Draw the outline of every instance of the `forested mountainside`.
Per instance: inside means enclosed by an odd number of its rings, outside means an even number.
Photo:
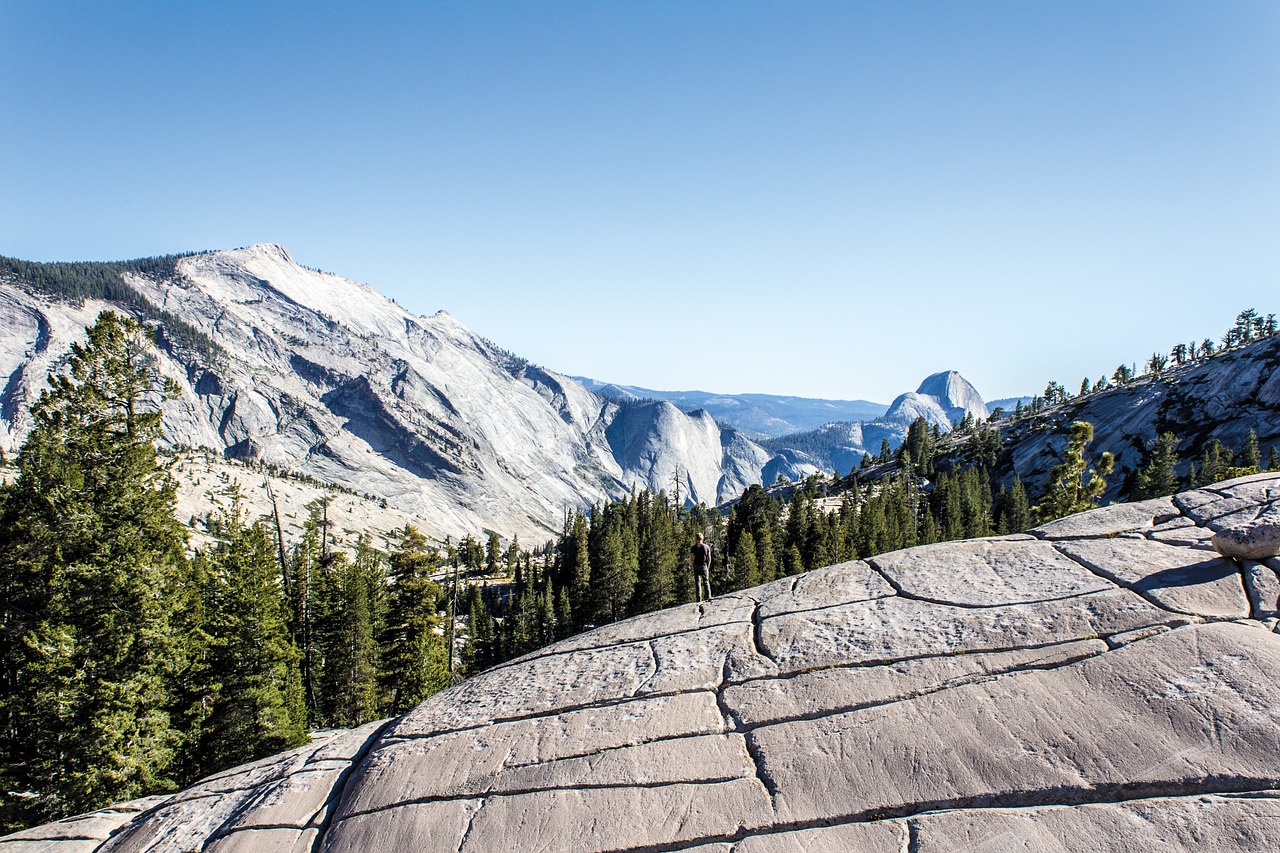
[[[751,487],[722,514],[696,516],[676,514],[666,494],[645,492],[568,518],[551,556],[514,574],[510,592],[474,587],[470,593],[470,623],[479,629],[469,639],[471,660],[485,665],[522,654],[577,628],[690,600],[693,590],[685,562],[695,532],[704,530],[716,556],[712,583],[717,592],[740,590],[832,564],[924,544],[1012,533],[1120,498],[1140,501],[1267,470],[1280,470],[1280,382],[1274,369],[1280,361],[1280,340],[1273,325],[1246,311],[1220,345],[1176,346],[1170,356],[1153,355],[1144,374],[1122,365],[1112,377],[1082,383],[1082,394],[1070,395],[1055,381],[1025,406],[989,413],[958,374],[938,374],[894,404],[901,419],[914,414],[896,448],[886,440],[876,456],[867,454],[846,477],[813,474],[803,480]],[[955,429],[943,431],[947,417],[954,417]]]
[[[1247,310],[1237,325],[1223,336],[1224,344],[1206,340],[1193,345],[1177,344],[1169,355],[1153,354],[1141,368],[1120,366],[1111,377],[1095,379],[1086,392],[1071,396],[1060,383],[1050,383],[1031,405],[1005,414],[993,424],[999,427],[1002,458],[997,473],[1005,483],[1018,473],[1033,492],[1043,487],[1066,446],[1071,423],[1081,420],[1094,425],[1093,448],[1115,454],[1115,471],[1100,499],[1107,502],[1135,497],[1138,473],[1150,460],[1160,436],[1172,436],[1171,449],[1177,458],[1172,466],[1177,481],[1189,487],[1213,482],[1224,468],[1257,466],[1260,458],[1264,463],[1280,440],[1280,343],[1273,324]],[[1246,322],[1250,329],[1247,335],[1241,330]]]

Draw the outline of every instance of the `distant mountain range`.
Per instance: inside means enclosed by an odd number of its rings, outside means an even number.
[[[831,422],[872,420],[886,413],[889,406],[864,400],[837,400],[761,394],[727,394],[698,391],[664,391],[611,383],[585,377],[572,377],[591,390],[615,400],[658,400],[671,402],[684,411],[706,410],[717,421],[728,424],[754,437],[775,437],[811,430]]]

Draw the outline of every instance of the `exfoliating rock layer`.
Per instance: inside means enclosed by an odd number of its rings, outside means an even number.
[[[486,672],[435,696],[401,718],[346,732],[324,732],[302,749],[220,774],[176,795],[127,804],[0,839],[0,853],[107,851],[596,851],[732,853],[1006,851],[1255,851],[1280,849],[1280,562],[1220,556],[1212,537],[1239,527],[1257,535],[1280,492],[1280,475],[1267,474],[1137,504],[1117,505],[1053,522],[1022,535],[929,545],[821,569],[749,590],[599,628]]]

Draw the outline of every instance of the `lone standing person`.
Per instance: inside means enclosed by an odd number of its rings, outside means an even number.
[[[712,559],[711,547],[704,542],[704,534],[698,532],[696,543],[692,546],[690,554],[690,567],[694,575],[696,591],[696,599],[700,601],[709,600],[711,596],[711,589],[709,575]]]

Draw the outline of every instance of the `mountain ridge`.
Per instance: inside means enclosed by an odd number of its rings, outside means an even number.
[[[425,519],[422,527],[435,536],[489,528],[536,538],[557,530],[565,510],[620,496],[634,486],[663,489],[669,472],[681,466],[692,473],[682,487],[686,500],[713,504],[760,476],[771,456],[745,437],[681,413],[656,421],[644,465],[628,471],[608,440],[608,428],[625,435],[635,414],[562,375],[512,355],[473,333],[445,311],[415,316],[364,283],[299,266],[284,246],[269,243],[166,259],[157,275],[145,264],[106,265],[119,275],[125,302],[86,296],[78,301],[41,290],[11,271],[0,284],[0,447],[16,451],[30,425],[29,410],[51,370],[103,308],[144,314],[164,330],[165,317],[178,318],[215,343],[222,355],[203,354],[187,348],[160,346],[161,370],[180,386],[179,397],[165,405],[165,442],[174,447],[203,448],[296,471],[392,501]],[[809,469],[781,460],[774,464],[802,477]],[[56,265],[64,276],[86,265]],[[707,433],[707,441],[690,442],[698,429]]]
[[[871,421],[827,423],[811,431],[762,441],[762,446],[775,453],[803,453],[806,459],[829,473],[845,473],[860,465],[865,455],[878,456],[885,447],[893,451],[905,440],[910,424],[919,417],[944,432],[965,419],[980,420],[989,417],[989,411],[976,389],[956,371],[948,369],[925,378],[915,392],[908,392],[898,396],[883,415]]]
[[[283,245],[263,242],[248,247],[134,261],[78,264],[38,264],[7,259],[0,269],[0,389],[0,448],[13,453],[30,427],[29,411],[48,374],[104,307],[134,313],[155,324],[165,372],[182,390],[165,408],[166,442],[174,448],[210,449],[227,456],[275,466],[386,500],[424,519],[423,528],[436,537],[487,528],[534,538],[557,532],[565,511],[620,497],[633,488],[679,492],[683,502],[716,505],[736,498],[748,485],[848,469],[883,443],[900,444],[912,416],[922,411],[945,430],[961,411],[986,412],[977,391],[953,370],[936,373],[892,405],[756,394],[728,395],[699,392],[661,392],[590,382],[610,395],[509,352],[473,332],[443,309],[429,315],[414,315],[367,284],[300,265]],[[820,423],[817,443],[801,436],[760,440],[760,427],[791,426],[789,419]],[[841,412],[879,413],[870,421],[843,424],[830,418]],[[674,399],[640,398],[640,393],[664,394]],[[182,341],[171,338],[170,325],[180,329]]]

